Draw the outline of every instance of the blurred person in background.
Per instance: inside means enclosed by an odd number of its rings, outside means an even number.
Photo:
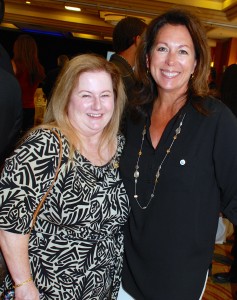
[[[210,92],[214,97],[219,98],[220,98],[220,92],[218,86],[216,82],[216,68],[211,66],[210,71],[208,79],[208,85]]]
[[[14,54],[12,61],[14,72],[19,83],[21,88],[23,113],[22,132],[23,134],[34,125],[35,108],[34,97],[35,92],[39,85],[43,80],[45,76],[44,68],[39,61],[37,45],[33,37],[27,34],[21,34],[16,40],[14,44],[13,50]]]
[[[227,105],[231,110],[237,118],[237,64],[232,64],[225,69],[221,82],[220,91],[220,95],[221,101]],[[222,272],[214,274],[213,275],[215,282],[222,283],[236,283],[237,281],[237,227],[235,224],[234,229],[234,243],[232,247],[231,253],[233,257],[233,262],[232,260],[231,266],[228,272]]]
[[[9,54],[7,52],[4,47],[0,44],[0,67],[8,72],[12,74],[14,74],[10,58]],[[1,24],[4,17],[5,11],[5,4],[4,0],[0,0],[0,22]]]
[[[120,20],[113,30],[113,48],[115,52],[110,58],[110,61],[114,63],[119,69],[121,73],[127,96],[129,102],[130,98],[131,99],[135,83],[134,68],[135,62],[135,58],[138,45],[139,45],[141,36],[147,26],[145,22],[138,18],[134,17],[125,17],[124,19]]]
[[[46,76],[42,84],[42,89],[46,97],[47,101],[47,105],[48,105],[52,94],[52,92],[58,76],[63,67],[69,60],[68,56],[64,54],[57,56],[57,67],[49,71]]]
[[[10,58],[8,54],[0,43],[0,103],[1,107],[0,112],[0,141],[1,139],[0,148],[0,169],[1,169],[5,159],[12,151],[19,137],[20,132],[21,128],[22,116],[21,93],[21,90],[18,82],[14,75],[14,74]],[[5,9],[5,5],[3,0],[0,0],[0,23],[2,22],[4,15]]]

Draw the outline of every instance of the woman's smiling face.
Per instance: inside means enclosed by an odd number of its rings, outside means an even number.
[[[85,136],[90,136],[102,133],[104,129],[109,122],[113,114],[114,108],[114,95],[112,81],[111,76],[107,72],[103,71],[87,71],[89,72],[84,72],[79,76],[78,81],[75,87],[72,91],[68,107],[68,116],[71,123],[76,130],[81,134]]]
[[[158,87],[159,91],[185,93],[187,89],[189,80],[195,69],[196,63],[194,44],[187,28],[183,25],[174,25],[166,24],[160,29],[158,33],[150,55],[147,60],[148,67],[152,76]]]

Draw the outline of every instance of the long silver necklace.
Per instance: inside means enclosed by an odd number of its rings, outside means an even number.
[[[155,176],[154,185],[149,200],[145,206],[142,206],[138,200],[137,187],[138,179],[140,175],[139,170],[139,165],[140,159],[142,155],[142,152],[144,140],[147,130],[145,125],[143,130],[142,133],[142,139],[140,147],[138,154],[137,162],[135,166],[134,179],[134,197],[139,207],[144,210],[148,207],[150,203],[154,196],[159,177],[160,177],[160,173],[162,166],[165,161],[167,157],[171,152],[171,150],[178,136],[181,132],[181,129],[186,113],[185,113],[182,118],[180,122],[178,127],[176,128],[174,137],[163,158],[156,172]]]

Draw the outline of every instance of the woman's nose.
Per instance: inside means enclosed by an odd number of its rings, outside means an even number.
[[[175,55],[175,54],[171,52],[170,51],[167,55],[166,59],[166,63],[169,65],[173,65],[175,62],[175,58],[176,60]]]
[[[101,101],[99,96],[94,96],[93,104],[93,108],[97,110],[99,110],[101,107]]]

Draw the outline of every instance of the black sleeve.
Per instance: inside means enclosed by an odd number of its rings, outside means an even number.
[[[0,118],[0,141],[1,139],[0,148],[0,164],[2,165],[6,156],[8,156],[15,146],[20,133],[22,120],[22,113],[21,90],[17,80],[14,76],[0,68],[0,74],[1,78],[0,83],[0,99],[1,103]]]
[[[233,113],[225,106],[220,116],[216,132],[216,136],[214,150],[214,159],[216,176],[218,184],[220,188],[221,194],[221,210],[226,217],[234,224],[237,225],[237,119]]]

